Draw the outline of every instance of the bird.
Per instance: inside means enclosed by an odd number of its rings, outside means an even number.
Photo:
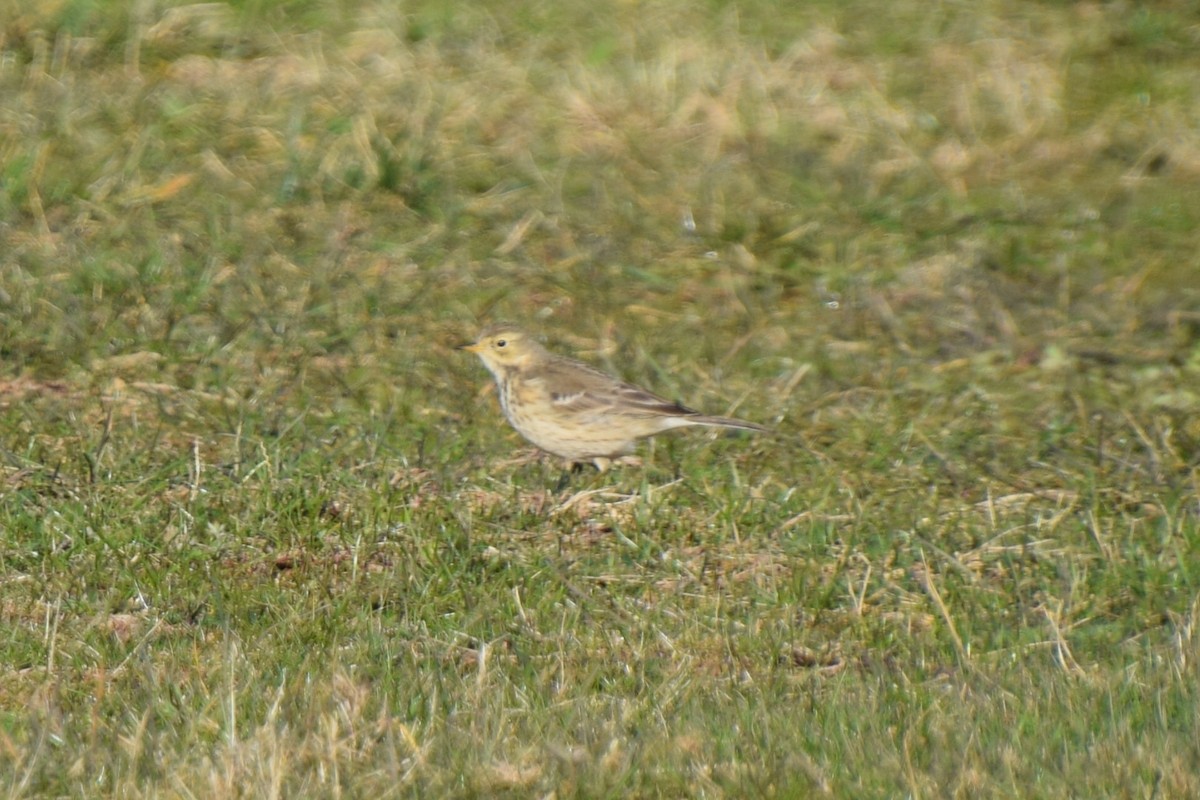
[[[501,408],[510,425],[531,444],[574,465],[592,463],[602,473],[615,461],[626,460],[640,439],[679,427],[705,426],[767,432],[764,426],[734,418],[707,415],[614,377],[586,363],[552,353],[519,327],[506,323],[486,327],[473,342],[461,345],[456,349],[476,354],[495,379]]]

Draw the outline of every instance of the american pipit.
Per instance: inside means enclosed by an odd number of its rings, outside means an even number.
[[[762,426],[733,418],[709,416],[657,396],[637,386],[612,377],[584,363],[550,353],[533,338],[510,325],[495,325],[484,330],[475,342],[458,348],[476,354],[495,378],[502,410],[514,429],[538,448],[573,462],[593,462],[602,472],[614,461],[631,453],[637,440],[674,428],[699,425],[765,431]]]

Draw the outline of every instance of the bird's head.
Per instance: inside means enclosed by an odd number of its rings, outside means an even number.
[[[499,371],[521,367],[545,351],[540,344],[526,333],[508,324],[490,326],[482,331],[473,343],[461,345],[457,349],[477,354],[486,367],[495,374]]]

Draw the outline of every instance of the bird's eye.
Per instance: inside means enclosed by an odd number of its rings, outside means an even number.
[[[495,341],[495,346],[498,348],[503,348],[507,346],[507,341],[503,339]]]

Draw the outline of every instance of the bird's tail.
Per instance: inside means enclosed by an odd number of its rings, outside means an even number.
[[[758,432],[768,432],[768,428],[754,423],[734,418],[703,415],[695,415],[687,418],[688,422],[692,424],[718,427],[722,427],[746,430]]]

